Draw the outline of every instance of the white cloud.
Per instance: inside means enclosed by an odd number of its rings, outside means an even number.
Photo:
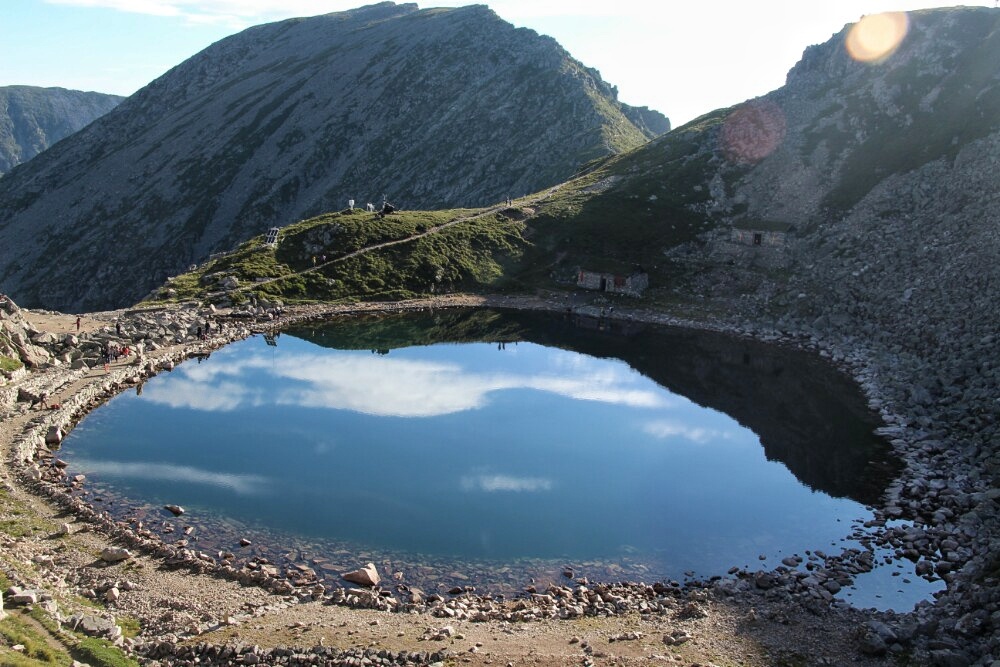
[[[83,459],[73,464],[90,474],[129,479],[149,479],[206,485],[226,489],[240,495],[257,495],[262,493],[268,483],[268,479],[259,475],[222,473],[203,470],[191,467],[157,463],[131,463],[108,461],[94,461]]]
[[[532,477],[520,477],[498,474],[482,474],[462,477],[461,482],[462,489],[466,491],[477,491],[490,493],[501,492],[531,492],[550,491],[553,486],[552,480],[546,478]]]

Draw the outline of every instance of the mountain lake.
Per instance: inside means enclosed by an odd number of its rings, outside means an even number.
[[[116,516],[207,553],[232,552],[237,564],[253,561],[302,566],[329,586],[344,585],[338,575],[373,561],[384,579],[439,593],[458,585],[509,595],[571,575],[595,581],[655,581],[726,576],[730,568],[771,569],[792,554],[815,560],[814,549],[834,554],[847,547],[864,548],[855,539],[898,467],[886,444],[872,433],[879,424],[854,383],[813,355],[718,334],[573,315],[480,310],[439,310],[414,314],[343,317],[237,342],[118,395],[83,419],[64,442],[61,453],[72,474],[84,474],[86,500]],[[838,595],[858,606],[907,610],[942,586],[916,577],[910,565],[888,564],[876,550],[876,567]],[[163,508],[169,503],[186,508],[179,518]]]

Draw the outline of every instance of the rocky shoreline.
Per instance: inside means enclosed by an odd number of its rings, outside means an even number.
[[[712,330],[815,350],[855,377],[886,424],[882,430],[908,467],[891,487],[866,532],[869,549],[848,549],[839,554],[809,553],[807,558],[789,558],[774,570],[730,570],[730,577],[690,583],[595,583],[579,580],[532,591],[510,601],[457,588],[445,596],[382,586],[328,590],[305,570],[236,567],[226,555],[166,544],[151,529],[116,520],[68,491],[86,482],[67,478],[50,447],[85,413],[113,395],[183,361],[259,331],[350,312],[476,306],[564,310],[567,304],[557,295],[549,298],[449,297],[398,304],[364,304],[348,307],[309,306],[285,309],[266,303],[251,311],[224,313],[194,307],[101,314],[107,325],[92,335],[50,335],[24,327],[21,343],[28,357],[50,368],[17,374],[0,391],[0,407],[6,415],[26,415],[42,396],[70,392],[56,407],[28,421],[13,438],[7,461],[23,486],[65,508],[81,523],[110,538],[119,547],[151,556],[166,567],[205,574],[260,588],[290,606],[309,603],[415,614],[446,626],[429,628],[429,636],[452,637],[449,624],[464,622],[507,623],[580,618],[698,619],[714,599],[769,610],[760,623],[781,623],[782,609],[809,613],[849,628],[860,652],[872,660],[885,656],[908,659],[912,664],[989,665],[1000,651],[993,629],[997,627],[997,589],[978,583],[977,575],[987,568],[991,552],[982,548],[996,533],[981,528],[995,513],[999,492],[942,482],[943,472],[969,480],[969,468],[933,433],[911,427],[912,415],[901,414],[885,397],[892,393],[864,350],[832,344],[821,335],[788,334],[755,327],[688,321],[657,312],[617,308],[616,317]],[[436,651],[342,650],[324,646],[298,650],[220,647],[211,643],[191,644],[189,640],[225,623],[225,619],[212,619],[180,633],[165,624],[161,637],[152,623],[138,639],[121,644],[156,664],[421,664],[443,661],[448,655]],[[857,575],[873,568],[873,547],[893,549],[895,558],[912,561],[916,575],[941,577],[949,586],[936,604],[920,603],[913,613],[861,613],[835,597]],[[135,345],[136,358],[112,366],[102,375],[94,347],[111,342]],[[99,584],[88,593],[114,603],[122,590]],[[663,635],[663,646],[686,644],[683,629]],[[198,335],[206,321],[227,323],[205,341]],[[7,301],[5,324],[24,320],[14,305]],[[982,517],[980,525],[958,524],[950,519],[971,514]],[[577,306],[578,312],[599,314],[600,306]],[[913,518],[907,527],[891,525],[897,518]]]

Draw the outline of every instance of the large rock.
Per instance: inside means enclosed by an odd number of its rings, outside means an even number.
[[[380,583],[381,579],[374,564],[369,562],[366,566],[360,569],[342,574],[342,578],[346,581],[367,587],[375,587]]]
[[[78,613],[67,619],[66,623],[71,629],[79,631],[89,636],[96,637],[101,637],[114,640],[121,636],[121,628],[112,620],[98,616]]]
[[[22,362],[27,366],[33,368],[37,368],[45,364],[49,361],[49,353],[43,348],[29,343],[15,344],[15,348]]]
[[[41,594],[38,590],[24,589],[17,586],[11,586],[8,590],[7,600],[12,605],[32,605],[37,603],[41,598]]]
[[[175,516],[180,516],[185,513],[185,509],[178,505],[173,504],[169,504],[164,506],[164,510],[165,509]]]
[[[45,443],[48,445],[56,445],[60,444],[64,436],[60,426],[54,425],[48,428],[45,438]]]
[[[132,556],[131,552],[127,549],[118,547],[108,547],[103,549],[101,555],[101,560],[110,563],[117,563],[131,558]]]

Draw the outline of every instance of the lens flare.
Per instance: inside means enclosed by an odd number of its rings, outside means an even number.
[[[722,150],[730,161],[742,164],[752,164],[760,161],[775,151],[784,138],[786,129],[785,115],[777,105],[767,100],[757,100],[746,103],[735,110],[726,118],[721,131]]]
[[[850,56],[860,62],[878,62],[892,54],[898,47],[908,32],[909,22],[907,14],[903,12],[889,12],[865,16],[849,30],[845,42],[845,46]]]

